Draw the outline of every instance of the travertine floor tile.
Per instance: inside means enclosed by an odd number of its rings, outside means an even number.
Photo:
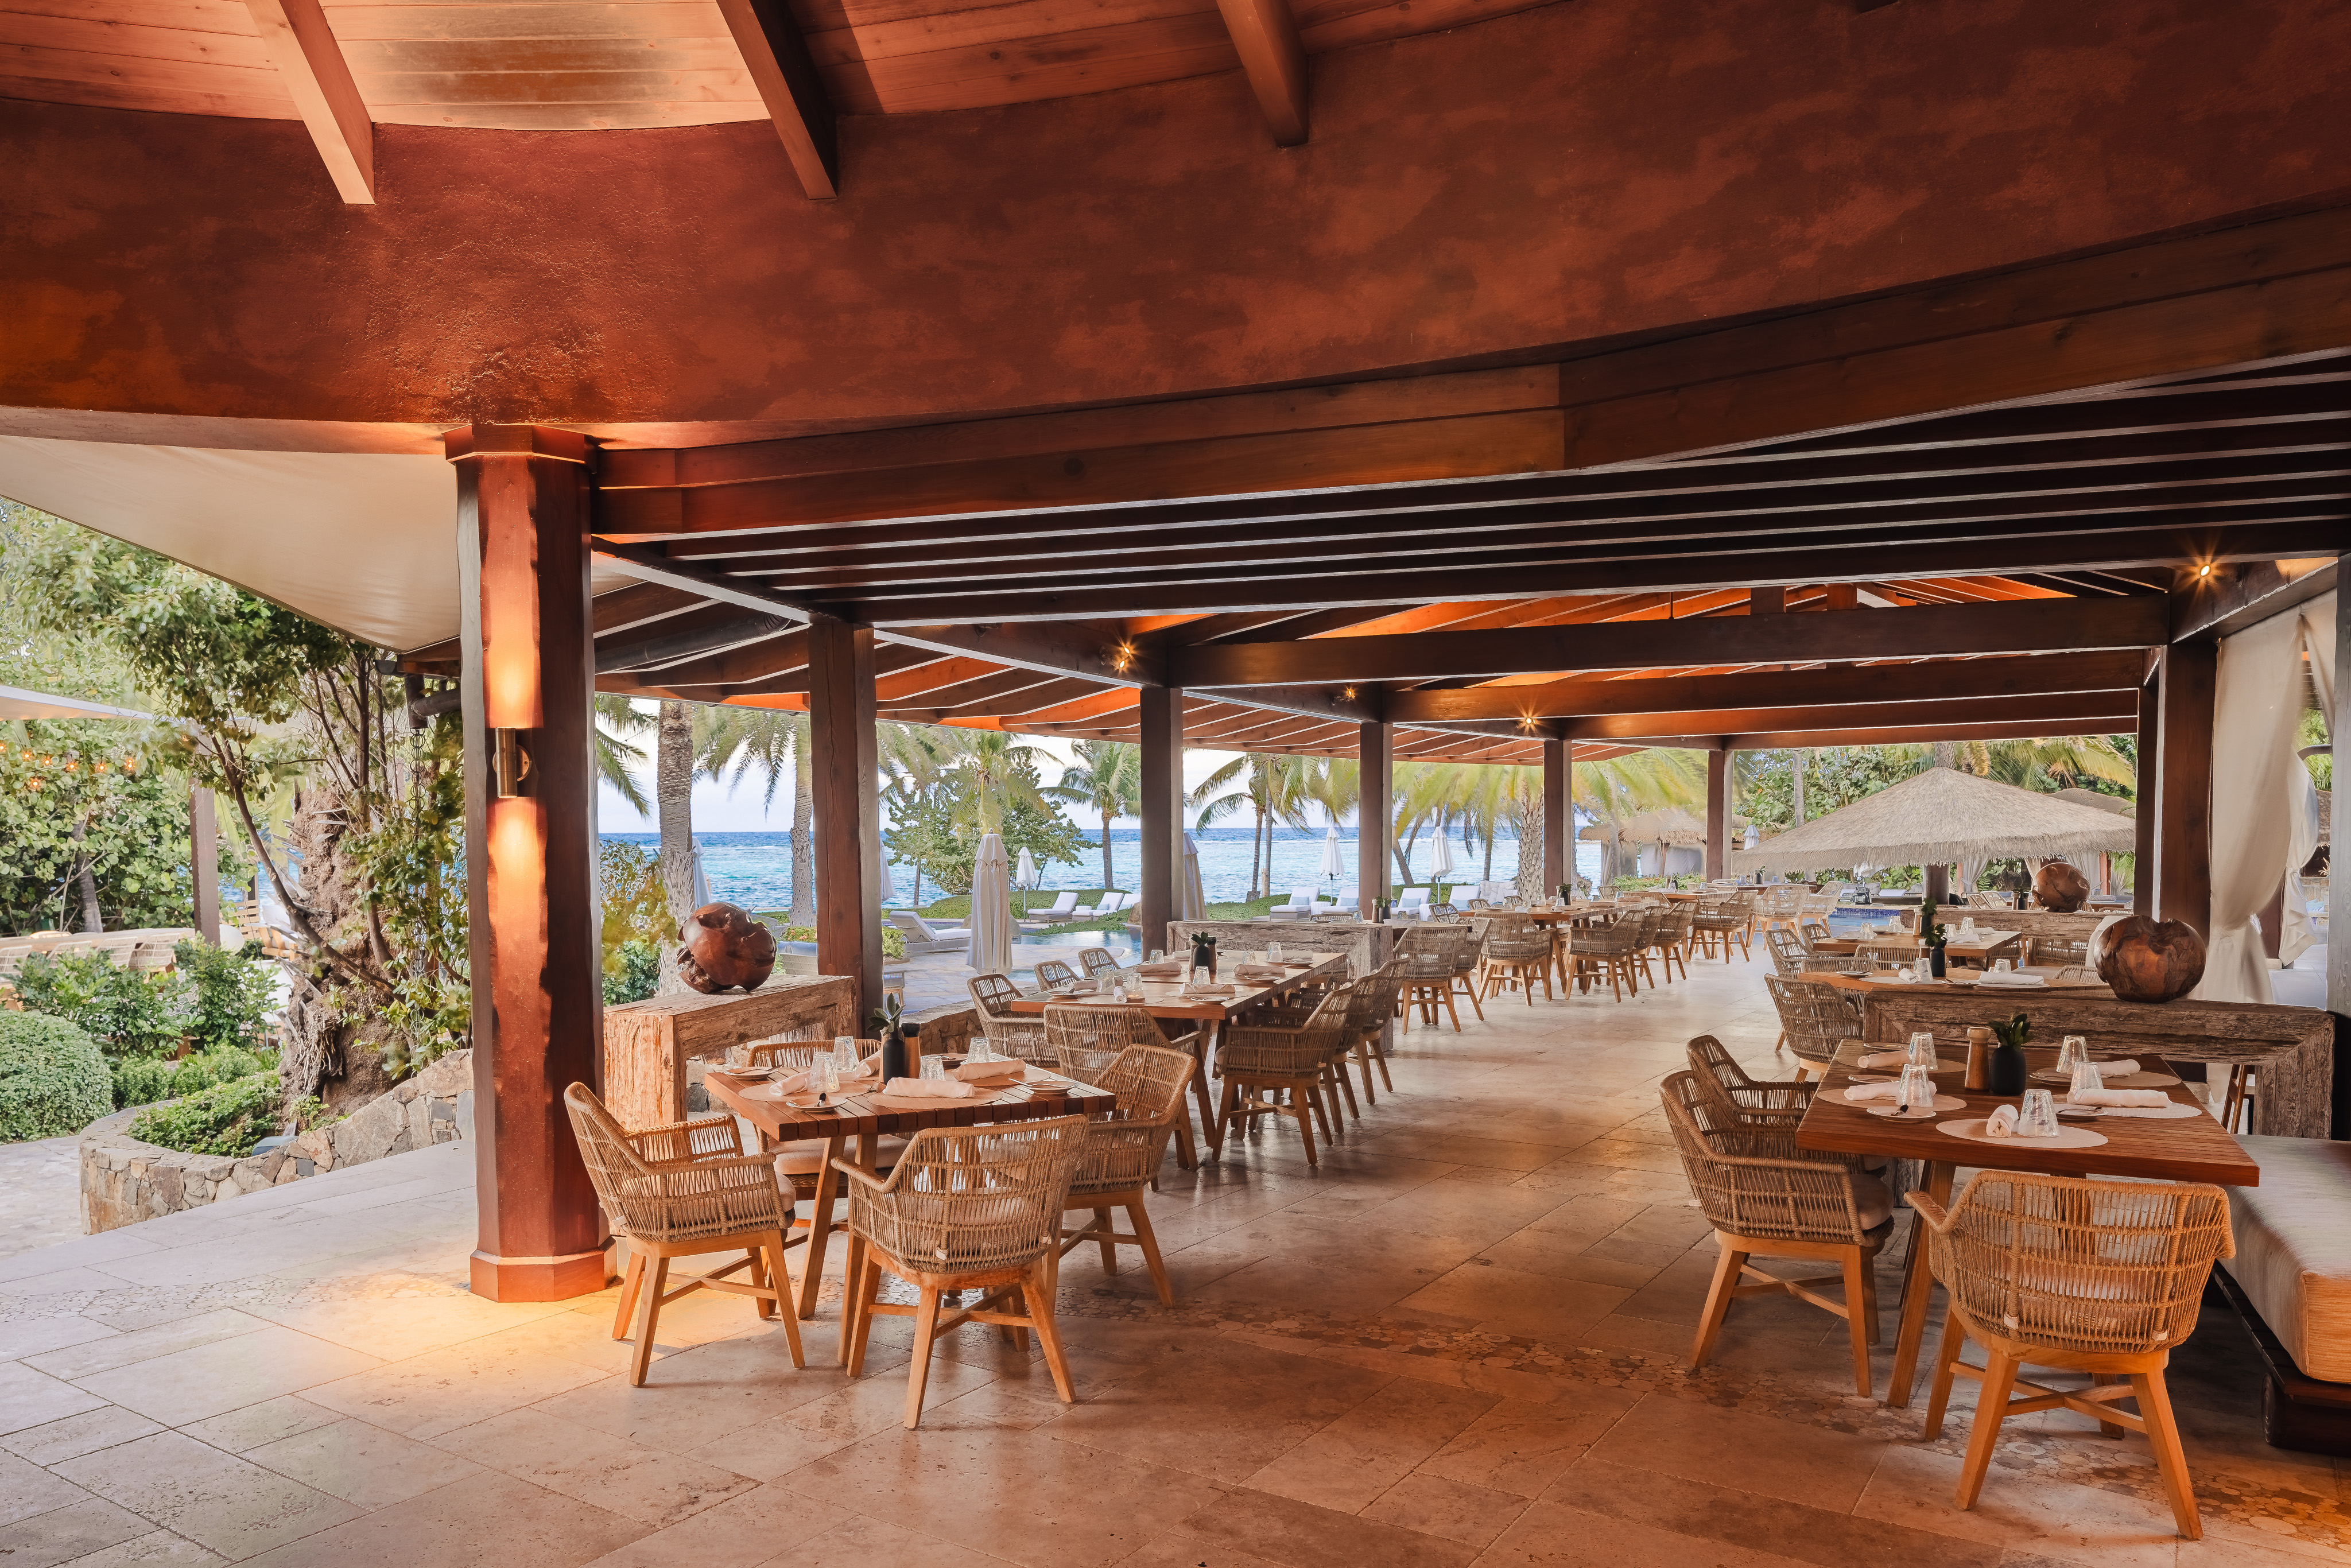
[[[164,1528],[234,1560],[259,1553],[350,1520],[360,1511],[344,1502],[175,1432],[163,1432],[57,1466],[58,1474]]]

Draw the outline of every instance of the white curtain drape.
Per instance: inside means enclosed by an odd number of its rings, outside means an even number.
[[[2305,910],[2313,890],[2296,874],[2315,852],[2323,825],[2317,791],[2305,766],[2294,769],[2288,781],[2291,835],[2281,956],[2288,963],[2317,943],[2317,933]],[[2336,594],[2330,593],[2302,607],[2301,632],[2321,711],[2331,726],[2335,684]]]
[[[2290,768],[2301,767],[2293,752],[2300,710],[2301,618],[2289,614],[2274,617],[2220,643],[2213,729],[2210,852],[2212,900],[2206,969],[2193,995],[2203,1000],[2269,1003],[2274,993],[2255,915],[2280,887],[2287,868],[2290,827],[2281,803],[2285,800]]]

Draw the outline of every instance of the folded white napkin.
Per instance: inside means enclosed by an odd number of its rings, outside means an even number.
[[[2071,1090],[2066,1096],[2068,1103],[2096,1106],[2158,1108],[2171,1103],[2168,1096],[2160,1091],[2148,1089],[2115,1089]]]
[[[971,1083],[956,1078],[928,1080],[917,1078],[893,1078],[887,1081],[883,1092],[892,1098],[922,1098],[959,1099],[975,1097],[977,1092]]]
[[[1897,1070],[1908,1064],[1907,1050],[1897,1049],[1887,1051],[1865,1053],[1859,1058],[1859,1067],[1871,1070],[1881,1069]]]
[[[955,1078],[967,1083],[985,1083],[992,1085],[1018,1080],[1023,1076],[1025,1070],[1023,1063],[1016,1060],[998,1059],[980,1061],[968,1061],[952,1071]]]
[[[1236,987],[1230,984],[1214,984],[1204,986],[1186,986],[1184,994],[1186,998],[1228,998],[1237,995]]]
[[[2045,988],[2046,982],[2045,976],[2011,971],[1985,971],[1980,977],[1978,984],[1997,988]]]
[[[1844,1092],[1848,1102],[1860,1103],[1882,1100],[1891,1102],[1900,1099],[1901,1083],[1897,1081],[1850,1085]]]
[[[2119,1059],[2111,1061],[2098,1059],[2095,1062],[2103,1080],[2130,1075],[2142,1070],[2137,1059]]]
[[[808,1086],[808,1074],[804,1070],[770,1080],[777,1090],[784,1093],[794,1093],[803,1092]]]
[[[1236,977],[1244,980],[1265,981],[1279,980],[1285,977],[1287,970],[1280,965],[1270,965],[1246,964],[1238,967],[1236,971]]]
[[[1985,1136],[1992,1138],[2010,1138],[2017,1136],[2018,1107],[2003,1103],[1995,1109],[1986,1120],[1984,1129]]]
[[[1153,979],[1177,979],[1182,977],[1186,971],[1181,963],[1169,962],[1157,964],[1145,964],[1138,967],[1138,973],[1142,977]]]

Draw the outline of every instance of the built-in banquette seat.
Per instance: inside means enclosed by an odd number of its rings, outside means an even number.
[[[2247,1318],[2273,1373],[2263,1401],[2267,1440],[2275,1447],[2351,1456],[2351,1143],[2315,1138],[2241,1135],[2240,1141],[2262,1166],[2259,1186],[2229,1188],[2236,1255],[2219,1266],[2227,1273],[2221,1286]]]

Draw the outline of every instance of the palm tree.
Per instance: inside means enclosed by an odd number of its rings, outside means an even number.
[[[1064,768],[1059,783],[1041,789],[1044,795],[1090,809],[1098,814],[1102,821],[1102,884],[1105,891],[1116,888],[1111,824],[1118,817],[1139,814],[1141,807],[1141,747],[1134,743],[1081,740],[1072,745],[1076,761]]]
[[[695,772],[693,720],[686,702],[665,698],[658,705],[655,794],[660,838],[658,865],[671,915],[671,939],[662,943],[659,989],[666,994],[682,988],[677,973],[675,936],[693,912],[693,861],[691,793]]]
[[[738,785],[756,770],[765,775],[764,808],[769,810],[788,769],[794,783],[789,839],[791,865],[790,921],[795,925],[812,923],[815,904],[812,873],[812,787],[809,752],[810,717],[803,712],[727,706],[702,708],[697,716],[696,766],[701,774],[716,780],[732,766],[732,784]]]
[[[653,718],[636,708],[629,696],[613,694],[597,694],[593,702],[592,761],[598,779],[612,786],[618,794],[640,814],[649,810],[649,802],[632,768],[645,759],[644,750],[622,737],[641,734],[654,724]]]
[[[1271,894],[1271,835],[1275,824],[1306,827],[1307,784],[1311,771],[1308,758],[1268,753],[1247,753],[1220,768],[1187,797],[1187,804],[1198,811],[1196,825],[1203,828],[1248,806],[1254,811],[1250,897]],[[1247,783],[1240,789],[1220,796],[1215,793],[1246,775]]]

